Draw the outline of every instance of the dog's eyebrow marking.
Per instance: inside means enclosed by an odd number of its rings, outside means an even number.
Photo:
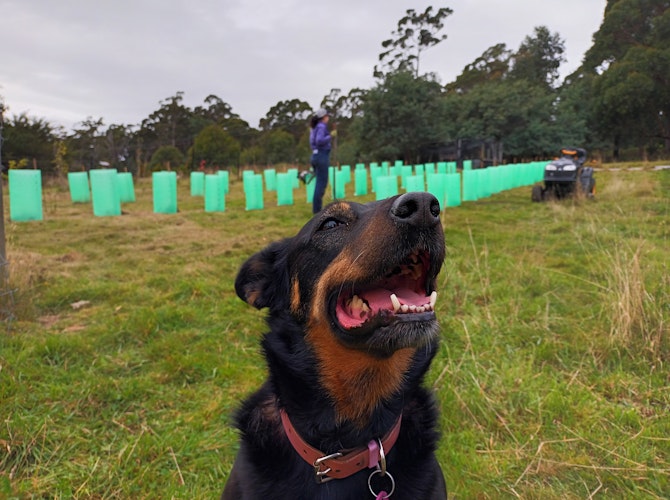
[[[345,202],[336,202],[332,207],[333,209],[347,212],[351,212],[352,210],[351,206],[349,203]]]
[[[350,204],[342,201],[343,202],[336,202],[330,206],[326,212],[324,212],[324,216],[337,216],[339,215],[349,217],[354,217],[354,211]]]

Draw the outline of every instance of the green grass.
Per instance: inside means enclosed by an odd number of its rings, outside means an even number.
[[[257,344],[265,327],[263,314],[241,303],[232,289],[236,271],[245,258],[271,241],[291,235],[310,217],[311,207],[297,191],[295,207],[277,207],[271,195],[263,211],[245,212],[240,183],[233,183],[225,213],[204,213],[202,199],[189,197],[187,180],[180,181],[179,214],[153,215],[149,180],[136,183],[138,202],[125,205],[123,217],[95,218],[89,205],[72,205],[65,185],[45,187],[45,220],[39,223],[6,223],[14,318],[0,337],[0,498],[218,498],[239,445],[229,417],[240,400],[262,382],[266,371]],[[441,409],[442,438],[438,454],[453,499],[666,498],[670,489],[670,257],[670,171],[598,171],[598,199],[531,204],[529,188],[516,189],[442,212],[449,253],[441,277],[438,310],[444,339],[426,382],[436,390]],[[76,310],[70,304],[88,301]]]

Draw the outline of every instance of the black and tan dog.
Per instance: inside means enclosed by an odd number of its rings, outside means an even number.
[[[266,383],[244,403],[236,418],[242,442],[222,499],[356,499],[393,496],[393,500],[446,499],[444,477],[434,455],[438,437],[436,406],[432,395],[420,385],[438,346],[439,331],[434,311],[436,296],[436,279],[446,253],[438,200],[426,193],[411,193],[368,204],[334,202],[308,222],[295,237],[276,242],[251,257],[241,268],[235,284],[238,296],[256,308],[269,308],[269,331],[261,341],[270,374]]]

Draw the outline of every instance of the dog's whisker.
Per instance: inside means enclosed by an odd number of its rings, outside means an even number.
[[[363,256],[366,251],[365,249],[361,250],[358,254],[353,260],[351,264],[352,267],[362,256]],[[342,294],[345,283],[341,283],[339,291],[338,289],[338,297]],[[351,282],[351,293],[353,294],[355,291],[355,284]]]

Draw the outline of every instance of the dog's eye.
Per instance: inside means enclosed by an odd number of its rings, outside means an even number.
[[[334,218],[329,218],[324,221],[320,225],[318,230],[320,231],[333,229],[342,225],[345,225],[345,223],[341,221]]]

